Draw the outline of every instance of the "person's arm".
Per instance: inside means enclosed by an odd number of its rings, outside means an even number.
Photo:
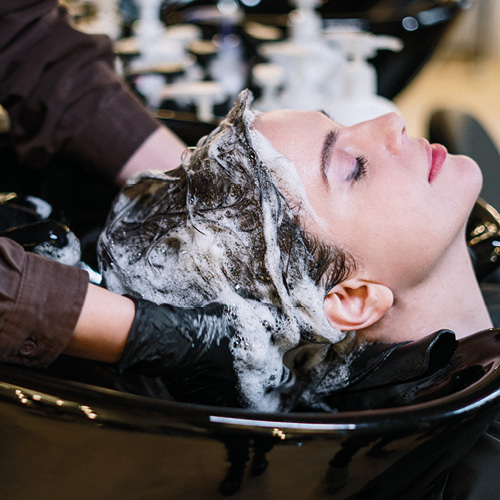
[[[149,169],[165,171],[171,170],[179,166],[182,153],[186,149],[186,145],[171,131],[164,127],[160,127],[150,135],[132,156],[118,173],[115,180],[119,185],[123,185],[129,177],[136,173]]]
[[[116,363],[120,358],[126,343],[128,335],[135,317],[135,303],[127,297],[116,294],[98,286],[90,284],[85,299],[82,310],[75,328],[64,353],[70,355],[111,363]]]
[[[59,356],[66,347],[73,333],[82,309],[88,286],[88,276],[86,272],[25,251],[23,247],[12,240],[0,236],[0,361],[30,366],[46,367]]]
[[[0,361],[29,366],[46,367],[62,354],[115,364],[121,373],[130,370],[149,376],[164,376],[173,395],[186,401],[215,404],[240,405],[241,401],[230,345],[234,331],[227,317],[227,312],[222,304],[212,303],[202,307],[184,308],[163,304],[159,305],[145,300],[133,300],[88,283],[87,272],[24,251],[20,245],[9,239],[0,237]]]
[[[132,93],[114,69],[114,56],[110,40],[104,35],[89,35],[74,29],[67,13],[55,0],[17,0],[0,3],[0,102],[9,114],[11,125],[11,136],[21,161],[35,167],[43,166],[55,152],[61,151],[107,175],[111,179],[122,181],[126,174],[121,171],[125,164],[126,172],[134,172],[138,169],[162,169],[166,160],[168,165],[180,164],[180,155],[184,147],[180,140],[170,140],[162,144],[162,155],[155,155],[154,162],[137,165],[133,157],[138,150],[150,150],[149,144],[158,135],[164,138],[172,132],[166,130],[154,134],[161,125]]]

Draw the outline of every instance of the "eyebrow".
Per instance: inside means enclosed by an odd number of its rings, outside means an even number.
[[[326,134],[321,152],[320,166],[322,178],[328,190],[330,188],[329,184],[327,174],[330,164],[334,146],[338,136],[338,131],[331,130]]]
[[[323,109],[318,110],[320,113],[324,115],[328,118],[333,121],[335,121],[331,115],[326,111]]]

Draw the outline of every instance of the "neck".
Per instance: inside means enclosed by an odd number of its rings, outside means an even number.
[[[423,282],[395,294],[394,304],[381,320],[365,330],[358,332],[361,337],[369,341],[396,342],[418,339],[441,329],[451,329],[459,339],[481,330],[493,327],[465,244],[455,247],[439,264],[430,277]]]

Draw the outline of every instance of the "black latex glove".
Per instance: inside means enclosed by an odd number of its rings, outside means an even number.
[[[136,315],[121,359],[118,365],[120,372],[131,370],[153,377],[161,377],[167,388],[176,400],[221,406],[241,406],[237,378],[233,366],[233,358],[229,347],[234,331],[228,319],[226,307],[218,302],[195,308],[182,308],[164,304],[160,305],[144,300],[133,299],[136,303]]]
[[[449,330],[441,330],[416,341],[393,344],[377,343],[364,345],[358,352],[353,353],[349,362],[349,382],[344,388],[315,394],[315,399],[300,405],[330,411],[341,411],[394,407],[413,404],[456,392],[479,378],[483,372],[482,368],[474,364],[465,368],[460,366],[461,360],[455,355],[458,343],[453,332]],[[332,365],[339,361],[334,357]],[[324,371],[324,377],[328,376],[328,371]],[[322,381],[315,380],[316,385]]]

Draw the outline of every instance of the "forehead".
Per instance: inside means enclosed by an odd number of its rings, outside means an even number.
[[[323,149],[327,134],[339,126],[322,112],[315,111],[279,110],[266,113],[258,116],[254,123],[255,128],[268,139],[274,149],[291,161],[296,171],[305,190],[302,197],[308,198],[307,193],[309,189],[317,187],[321,180],[321,176],[319,175]]]
[[[273,145],[277,150],[288,157],[293,160],[297,153],[301,153],[305,151],[312,152],[310,148],[319,148],[324,140],[325,134],[335,126],[334,122],[321,112],[317,111],[278,110],[261,114],[255,118],[254,127],[265,136]]]

